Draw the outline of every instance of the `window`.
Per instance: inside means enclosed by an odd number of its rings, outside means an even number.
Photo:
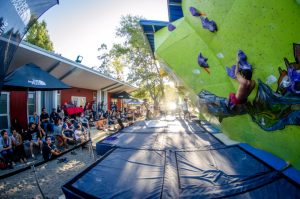
[[[72,102],[75,106],[80,107],[80,106],[84,107],[86,103],[86,97],[74,96],[72,96],[71,99]]]
[[[34,116],[33,115],[36,110],[35,106],[36,104],[36,97],[35,92],[28,92],[28,96],[27,105],[28,119],[30,116]]]
[[[9,93],[3,92],[2,91],[0,98],[0,130],[4,129],[8,129],[9,127]]]

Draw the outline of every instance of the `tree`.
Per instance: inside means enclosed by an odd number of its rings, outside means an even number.
[[[109,65],[110,59],[110,55],[108,49],[107,50],[107,45],[103,43],[103,45],[102,43],[98,49],[98,52],[101,54],[97,57],[101,63],[100,64],[96,69],[97,70],[102,73],[110,77],[112,77],[112,73],[114,73],[110,70]]]
[[[43,19],[43,21],[39,23],[38,21],[35,22],[28,31],[26,35],[25,41],[40,47],[46,50],[54,52],[53,45],[53,44],[48,33],[47,26],[46,22]]]
[[[164,91],[163,78],[160,74],[160,69],[153,57],[144,37],[143,32],[139,24],[139,22],[143,17],[135,16],[128,15],[126,16],[122,16],[119,28],[117,28],[116,35],[124,39],[124,42],[119,44],[114,44],[112,48],[109,52],[109,56],[112,58],[122,60],[123,66],[125,65],[129,68],[130,72],[127,77],[127,79],[129,82],[139,86],[140,90],[135,93],[139,96],[143,95],[145,96],[149,95],[154,102],[154,106],[158,106],[159,99],[164,97]]]

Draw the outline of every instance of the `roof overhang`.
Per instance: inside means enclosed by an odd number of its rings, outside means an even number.
[[[175,21],[183,17],[183,13],[181,4],[182,2],[182,0],[168,0],[168,5],[169,21],[171,22]]]
[[[145,36],[151,49],[153,56],[154,54],[155,48],[154,37],[154,33],[159,30],[165,27],[170,23],[162,21],[146,20],[140,20],[140,22],[139,22],[143,30]]]
[[[31,44],[25,42],[21,42],[12,62],[10,66],[10,70],[13,70],[15,68],[28,63],[33,63],[37,65],[49,73],[72,87],[75,87],[93,90],[103,90],[111,92],[122,92],[120,91],[132,92],[138,88],[131,85],[104,75],[97,71],[76,62],[63,57],[57,54],[50,52]],[[108,86],[115,85],[112,87]]]
[[[177,20],[183,17],[182,4],[181,6],[182,0],[168,0],[167,3],[168,4],[169,22],[160,21],[146,20],[140,20],[140,24],[142,28],[147,41],[151,50],[153,56],[154,58],[155,46],[154,37],[154,33],[162,28],[166,27],[169,23]]]

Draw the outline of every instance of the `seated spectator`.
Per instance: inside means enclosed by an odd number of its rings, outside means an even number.
[[[45,132],[51,131],[51,132],[53,131],[53,127],[51,123],[50,122],[50,118],[48,113],[47,113],[45,108],[42,108],[42,112],[40,116],[41,123],[41,127],[43,128]]]
[[[24,131],[24,130],[19,121],[16,117],[15,119],[13,119],[11,124],[11,128],[16,129],[16,131],[20,133],[21,135]]]
[[[2,130],[1,133],[2,139],[1,137],[0,144],[0,153],[4,159],[7,164],[9,168],[13,168],[13,153],[12,144],[12,140],[8,135],[7,131],[6,130]]]
[[[33,115],[29,117],[29,123],[35,123],[37,125],[41,124],[40,123],[40,118],[35,111]],[[18,129],[17,132],[19,132]]]
[[[71,121],[66,117],[65,117],[63,121],[62,128],[63,131],[67,130],[71,130],[74,131],[75,129],[75,128]]]
[[[121,117],[121,111],[119,111],[116,116],[117,121],[121,130],[125,128]]]
[[[80,124],[78,124],[75,131],[74,132],[76,142],[81,143],[85,142],[86,140],[87,142],[87,131],[86,133],[85,129],[82,128]]]
[[[87,128],[89,128],[89,120],[85,117],[84,113],[81,113],[80,118],[79,116],[78,120],[82,125],[83,126]]]
[[[67,139],[65,139],[62,133],[63,131],[63,126],[62,122],[60,118],[59,118],[55,120],[54,129],[53,127],[54,131],[53,135],[57,141],[59,146],[61,147],[62,146],[66,146],[64,147],[68,148],[67,141]]]
[[[42,155],[42,137],[41,133],[38,129],[37,127],[36,129],[36,124],[34,123],[30,123],[30,125],[28,131],[27,130],[28,139],[30,142],[30,149],[32,157],[33,158],[35,159],[35,156],[33,152],[33,146],[37,146],[40,147],[41,153]]]
[[[43,153],[43,157],[45,161],[47,161],[54,158],[60,154],[62,153],[51,143],[51,137],[47,136],[49,137],[46,137],[46,141],[43,145],[42,151]]]
[[[21,162],[22,163],[27,162],[26,156],[23,143],[22,136],[15,130],[17,129],[12,129],[13,134],[11,138],[12,138],[13,146],[14,146],[14,150],[16,157],[15,161],[16,160],[20,160]]]
[[[106,129],[105,126],[107,122],[105,121],[107,121],[102,115],[98,121],[96,121],[96,126],[97,130],[105,130]]]
[[[63,130],[62,132],[62,136],[63,136],[67,143],[68,144],[75,144],[76,142],[75,138],[74,131],[70,130]]]
[[[116,124],[117,120],[116,119],[116,112],[112,110],[112,111],[109,112],[107,119],[108,121],[108,125],[112,125]]]
[[[40,125],[41,124],[35,126],[38,126],[36,127],[37,131],[40,136],[40,139],[43,141],[45,141],[46,136],[47,136],[45,131],[44,130]]]
[[[59,119],[62,119],[57,112],[55,108],[53,108],[51,113],[50,116],[50,122],[53,123]]]

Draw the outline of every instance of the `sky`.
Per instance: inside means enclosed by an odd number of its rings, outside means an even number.
[[[115,36],[115,31],[119,24],[122,15],[138,15],[150,20],[155,20],[168,21],[167,0],[60,0],[59,5],[54,6],[43,15],[38,21],[45,20],[47,24],[47,28],[56,53],[75,61],[78,55],[83,56],[82,64],[83,64],[89,67],[98,66],[100,63],[97,57],[99,53],[97,50],[103,42],[110,47],[114,42],[119,41]]]

